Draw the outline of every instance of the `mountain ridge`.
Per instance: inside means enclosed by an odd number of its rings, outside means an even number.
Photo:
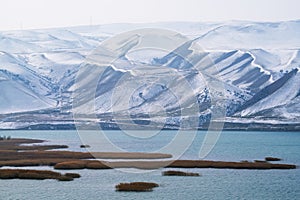
[[[191,51],[192,45],[183,45],[176,50],[194,60],[192,64],[201,66],[198,72],[189,64],[172,52],[158,57],[154,54],[149,54],[147,60],[138,55],[139,61],[131,60],[127,49],[123,57],[119,58],[117,65],[110,68],[106,72],[106,85],[101,85],[101,78],[95,96],[97,105],[95,110],[100,122],[107,128],[116,128],[113,113],[122,119],[117,122],[128,124],[126,112],[131,112],[130,117],[142,125],[149,124],[151,120],[157,124],[164,124],[165,128],[180,128],[180,122],[183,117],[196,117],[194,116],[181,116],[180,112],[186,110],[185,106],[195,106],[192,99],[196,97],[199,110],[199,126],[190,128],[205,128],[211,117],[212,107],[222,105],[214,105],[213,97],[226,106],[226,115],[225,124],[244,124],[245,119],[251,119],[253,123],[245,122],[246,125],[256,124],[263,129],[270,126],[263,124],[264,119],[268,125],[270,120],[277,124],[285,124],[289,127],[293,124],[294,130],[298,130],[299,126],[300,110],[298,105],[300,90],[299,72],[300,62],[300,38],[295,36],[300,32],[300,20],[270,23],[234,21],[222,23],[200,23],[196,22],[182,23],[120,24],[58,28],[39,30],[8,31],[0,32],[0,94],[0,129],[23,129],[37,127],[42,124],[46,127],[63,127],[64,122],[74,128],[74,120],[72,114],[72,107],[75,79],[79,70],[89,54],[100,45],[102,41],[119,33],[135,28],[166,28],[181,32],[203,48],[203,52]],[[186,95],[175,97],[166,89],[171,85],[149,84],[137,86],[136,91],[132,94],[130,107],[112,112],[111,98],[114,87],[124,76],[136,78],[136,65],[142,70],[164,64],[167,70],[171,69],[185,78],[177,83],[182,85],[187,80],[191,85],[191,91],[186,91]],[[160,80],[164,72],[159,70],[148,75],[154,80]],[[224,85],[224,90],[221,91],[213,86],[209,87],[210,81]],[[165,118],[160,110],[154,109],[156,104],[160,105],[167,112]],[[270,92],[265,92],[277,84],[281,85]],[[123,87],[131,82],[123,81]],[[198,73],[204,76],[202,81]],[[179,104],[185,105],[181,109]],[[242,129],[242,125],[236,125]],[[288,98],[283,99],[284,95]]]

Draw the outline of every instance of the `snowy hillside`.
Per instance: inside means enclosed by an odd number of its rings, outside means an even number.
[[[132,120],[136,125],[144,127],[150,124],[152,128],[163,125],[167,128],[178,128],[183,119],[197,118],[199,122],[195,128],[207,128],[207,124],[211,118],[214,109],[224,110],[229,128],[241,126],[245,128],[258,124],[268,128],[271,124],[289,126],[293,131],[300,128],[300,21],[292,21],[272,23],[262,23],[238,21],[220,23],[194,23],[185,22],[142,24],[117,24],[36,30],[10,31],[0,32],[0,129],[39,128],[74,128],[73,111],[80,113],[82,123],[89,122],[93,113],[97,114],[97,122],[107,128],[122,124],[127,128],[133,128],[126,125]],[[136,44],[134,41],[121,43],[120,56],[114,65],[108,66],[101,77],[97,77],[93,71],[97,64],[86,64],[86,59],[104,40],[120,33],[138,28],[163,28],[179,32],[191,39],[190,43],[185,43],[170,52],[153,52],[149,51],[130,53]],[[80,90],[75,83],[78,71],[87,66],[86,76],[77,78],[83,88],[91,88],[95,81],[98,80],[96,91]],[[194,44],[200,45],[204,50],[198,51],[194,49]],[[91,97],[80,103],[72,101],[87,97]],[[178,55],[184,55],[192,62],[188,62]],[[161,81],[171,75],[168,82]],[[95,102],[94,110],[88,108]],[[135,91],[127,90],[134,85]],[[148,83],[142,83],[142,79],[147,79]],[[177,78],[176,74],[185,78]],[[191,89],[187,91],[187,83]],[[123,99],[128,99],[125,104]]]

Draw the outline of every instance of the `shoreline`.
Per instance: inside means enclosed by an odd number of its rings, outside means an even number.
[[[299,133],[300,129],[300,125],[298,126],[297,124],[297,128],[293,129],[283,129],[277,128],[279,129],[273,128],[223,128],[222,130],[218,130],[216,131],[229,132],[292,132]],[[78,129],[74,128],[68,128],[60,127],[50,126],[48,126],[50,127],[38,129],[32,128],[25,127],[27,128],[11,129],[1,129],[0,127],[0,133],[6,131],[75,131]],[[115,128],[112,128],[108,129],[89,129],[84,131],[95,131],[99,130],[106,131],[115,131],[120,130],[122,129]],[[208,131],[208,129],[203,128],[200,128],[196,129],[186,129],[182,131],[196,131],[194,130],[201,131]],[[182,129],[163,128],[159,131],[175,131],[182,130]],[[121,130],[134,131],[146,131],[148,130],[142,129],[123,129]],[[210,131],[215,131],[212,129],[210,129]],[[148,129],[151,130],[157,130],[155,129]]]

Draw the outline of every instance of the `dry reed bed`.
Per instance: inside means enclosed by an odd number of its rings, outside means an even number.
[[[153,188],[158,187],[159,185],[155,183],[149,182],[133,182],[129,183],[121,183],[115,186],[117,192],[118,191],[123,191],[127,192],[131,191],[136,192],[144,192],[153,191]]]
[[[241,169],[295,169],[296,165],[286,164],[276,164],[265,161],[261,162],[233,162],[219,161],[197,160],[187,160],[165,161],[122,161],[108,162],[93,160],[84,160],[87,159],[96,159],[94,158],[103,159],[154,159],[171,158],[171,154],[149,153],[119,152],[96,152],[92,153],[86,152],[58,151],[45,151],[45,148],[50,150],[50,147],[57,147],[60,145],[47,145],[49,146],[34,145],[29,148],[28,146],[23,146],[20,144],[30,144],[43,142],[43,140],[27,139],[12,139],[8,140],[0,140],[0,166],[53,166],[57,169],[99,169],[122,168],[156,169],[165,167],[180,168],[218,168]],[[278,158],[266,157],[265,160],[270,160],[274,161],[279,159]],[[61,148],[65,148],[63,144]],[[17,151],[20,149],[24,151]]]
[[[197,176],[201,176],[200,175],[199,173],[195,173],[187,172],[180,171],[168,170],[170,171],[166,171],[162,172],[162,175],[165,176],[195,176],[193,177]]]
[[[266,162],[262,163],[252,162],[233,162],[219,161],[197,160],[178,160],[170,162],[168,161],[124,161],[114,162],[87,160],[75,160],[73,161],[69,161],[58,163],[53,167],[56,169],[99,169],[122,168],[130,168],[147,169],[170,168],[208,168],[231,169],[265,169],[263,170],[272,169],[295,169],[297,165],[285,164],[275,164]]]
[[[57,172],[46,170],[34,170],[16,169],[0,169],[0,179],[32,179],[36,180],[55,179],[61,181],[71,181],[75,178],[79,178],[80,176],[79,174],[73,173],[67,173],[63,175],[63,174]]]

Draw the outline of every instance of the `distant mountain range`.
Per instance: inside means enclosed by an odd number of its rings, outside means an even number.
[[[118,66],[107,66],[105,77],[99,80],[99,86],[95,92],[95,112],[102,127],[107,129],[118,128],[118,123],[127,128],[132,128],[129,122],[131,120],[142,128],[150,124],[152,128],[158,127],[162,124],[164,128],[176,129],[180,127],[183,118],[196,117],[199,121],[197,127],[186,127],[191,128],[206,129],[211,118],[213,109],[225,107],[225,129],[270,130],[300,130],[300,21],[291,21],[270,23],[239,21],[221,23],[209,23],[179,22],[144,24],[117,24],[36,30],[25,30],[0,32],[0,129],[70,129],[74,128],[72,104],[76,96],[72,95],[76,91],[75,80],[78,71],[90,53],[100,45],[102,41],[122,32],[140,28],[162,28],[176,31],[190,38],[191,42],[178,47],[174,52],[156,55],[150,53],[146,55],[124,53]],[[150,75],[153,80],[169,75],[158,67],[162,65],[184,76],[185,80],[178,80],[178,89],[187,81],[194,90],[186,91],[182,96],[176,96],[168,89],[169,85],[148,84],[138,85],[130,98],[129,106],[121,106],[113,107],[118,101],[112,102],[110,97],[116,90],[116,84],[120,84],[118,88],[126,87],[133,80],[143,75],[134,70],[137,65],[141,69],[153,69]],[[199,79],[199,74],[194,71],[191,65],[178,55],[178,51],[193,60],[192,64],[201,66],[201,74],[206,84]],[[196,98],[198,116],[189,116],[188,108],[194,104]],[[200,45],[205,50],[200,54],[191,50],[194,42]],[[81,120],[81,124],[90,123],[88,116],[92,113],[80,113],[84,116]],[[84,79],[87,89],[93,76],[88,76]],[[214,84],[224,86],[222,91],[214,88]],[[126,74],[127,80],[119,82]],[[120,96],[127,94],[121,93],[113,95]],[[131,119],[126,118],[129,111]],[[118,116],[117,122],[113,116]],[[210,62],[203,62],[209,58]]]

